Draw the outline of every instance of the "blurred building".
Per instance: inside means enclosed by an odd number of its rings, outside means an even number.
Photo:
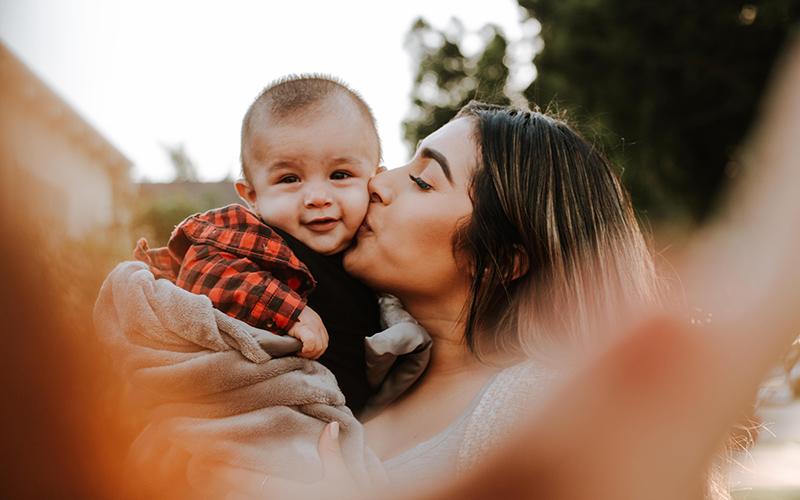
[[[144,183],[138,184],[137,206],[133,226],[134,235],[146,237],[152,245],[165,245],[175,226],[191,214],[205,211],[213,208],[241,202],[236,194],[232,179],[218,182],[179,181],[168,183]]]
[[[36,218],[55,238],[62,234],[73,239],[84,239],[89,235],[100,237],[123,234],[130,222],[134,188],[129,175],[130,161],[28,68],[4,45],[0,43],[0,191],[7,216],[14,217],[13,210],[33,211]]]
[[[232,179],[215,182],[181,181],[166,183],[138,183],[138,197],[143,202],[173,197],[180,197],[191,201],[197,208],[197,212],[234,203],[242,203],[235,190]]]

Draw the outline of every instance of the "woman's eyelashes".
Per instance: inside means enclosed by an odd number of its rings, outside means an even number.
[[[409,177],[421,190],[426,191],[430,190],[433,186],[429,184],[419,177],[417,177],[409,173]]]

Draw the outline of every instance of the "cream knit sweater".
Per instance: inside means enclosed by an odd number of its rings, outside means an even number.
[[[459,447],[457,457],[457,471],[460,473],[470,469],[491,451],[495,449],[513,430],[514,424],[520,421],[531,409],[531,405],[540,400],[556,379],[552,371],[540,369],[532,360],[508,368],[500,372],[489,384],[472,411],[467,417],[463,438]]]
[[[437,482],[469,470],[513,432],[514,424],[522,419],[553,384],[555,379],[552,371],[539,368],[534,362],[528,361],[502,370],[485,385],[465,411],[440,433],[426,441],[384,462],[384,466],[391,482],[400,485],[415,484],[419,486]]]

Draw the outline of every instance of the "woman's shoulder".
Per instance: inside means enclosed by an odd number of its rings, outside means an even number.
[[[525,361],[503,369],[491,380],[467,420],[463,438],[458,455],[458,471],[469,470],[479,459],[497,446],[500,442],[512,429],[514,425],[536,401],[541,398],[557,376],[555,372],[533,361]]]

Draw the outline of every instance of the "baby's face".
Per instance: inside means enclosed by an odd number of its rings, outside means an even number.
[[[325,104],[320,110],[310,112],[299,120],[290,119],[271,123],[252,131],[247,153],[247,164],[255,196],[252,205],[264,221],[287,232],[318,253],[329,255],[340,252],[349,246],[365,216],[369,201],[368,182],[376,170],[379,159],[379,145],[373,127],[352,103],[345,101]]]

